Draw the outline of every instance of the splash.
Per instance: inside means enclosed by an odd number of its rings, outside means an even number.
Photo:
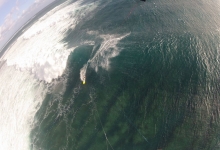
[[[110,66],[110,59],[114,57],[118,56],[121,50],[117,47],[117,45],[120,41],[121,40],[131,34],[129,33],[121,35],[115,34],[111,35],[109,34],[100,36],[103,40],[100,47],[92,58],[88,60],[88,61],[83,67],[80,71],[80,78],[83,83],[87,82],[86,81],[86,73],[87,69],[89,66],[95,70],[97,72],[99,67],[101,67],[106,70],[109,70]],[[89,31],[89,34],[97,34],[97,32],[93,31]]]

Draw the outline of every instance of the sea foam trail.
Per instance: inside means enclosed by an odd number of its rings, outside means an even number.
[[[90,58],[86,64],[81,68],[80,73],[80,78],[82,82],[85,82],[86,80],[86,72],[88,67],[94,68],[97,73],[99,67],[101,67],[106,70],[108,70],[110,67],[110,59],[114,57],[118,56],[121,50],[117,47],[117,45],[120,41],[121,40],[131,34],[129,33],[121,35],[114,34],[110,35],[111,34],[105,35],[100,35],[100,36],[103,40],[100,47],[92,58]],[[97,35],[97,32],[95,32],[89,31],[90,35],[92,33],[96,33]]]

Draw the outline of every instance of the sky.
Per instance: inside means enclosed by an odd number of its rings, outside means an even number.
[[[0,24],[1,26],[4,22],[6,16],[10,14],[12,14],[15,18],[20,16],[22,13],[22,11],[25,11],[28,7],[29,6],[34,3],[34,0],[0,0]]]
[[[15,32],[19,29],[32,17],[43,8],[55,0],[0,0],[0,51],[8,40],[13,36]]]

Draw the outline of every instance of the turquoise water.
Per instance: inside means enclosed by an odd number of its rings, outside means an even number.
[[[59,80],[63,79],[68,80],[64,88],[60,85],[54,88],[51,84],[51,91],[47,93],[42,105],[35,116],[36,124],[31,133],[31,145],[32,149],[56,150],[60,149],[97,150],[107,149],[128,150],[155,150],[159,149],[168,150],[219,150],[219,106],[219,52],[220,48],[219,15],[220,1],[193,1],[170,0],[166,1],[152,0],[146,2],[118,0],[119,1],[99,1],[99,7],[93,12],[95,16],[89,16],[79,22],[75,28],[66,32],[63,40],[70,48],[82,41],[95,40],[94,45],[86,44],[77,47],[69,56],[66,70]],[[101,35],[120,35],[128,35],[118,41],[116,46],[103,48],[104,53],[100,51],[105,41]],[[85,64],[89,64],[86,71],[86,84],[83,85],[79,75],[80,70]],[[117,52],[117,57],[109,57],[108,67],[106,70],[106,59],[111,55]],[[97,1],[90,1],[81,4],[98,3]],[[95,34],[89,34],[88,31],[94,31]],[[65,90],[59,94],[61,88]]]

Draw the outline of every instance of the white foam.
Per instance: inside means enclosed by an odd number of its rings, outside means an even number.
[[[102,37],[104,41],[102,43],[99,49],[94,56],[90,61],[91,67],[95,68],[96,72],[97,70],[97,66],[99,66],[107,70],[110,68],[110,59],[114,57],[118,56],[121,50],[117,47],[118,42],[130,34],[128,33],[126,34],[120,35],[114,34],[116,35],[101,35],[101,39]]]
[[[88,63],[84,65],[83,68],[80,69],[80,77],[81,81],[85,83],[86,81],[86,73],[88,65]]]
[[[100,35],[100,36],[103,40],[100,47],[97,51],[93,58],[92,58],[81,68],[80,73],[80,77],[81,81],[85,81],[86,79],[86,71],[88,66],[92,67],[97,72],[99,67],[101,67],[106,70],[109,70],[110,66],[110,59],[115,57],[118,56],[121,50],[117,46],[118,42],[130,34],[131,33],[129,33],[121,35],[117,34],[109,35],[111,34],[104,35]],[[98,34],[98,33],[94,31],[90,31],[87,33],[92,34]]]
[[[2,60],[7,60],[7,66],[16,66],[16,68],[22,71],[27,70],[33,73],[40,80],[44,80],[47,82],[51,82],[55,78],[59,77],[63,72],[66,67],[66,63],[69,55],[74,49],[76,47],[68,48],[66,44],[62,42],[65,33],[69,28],[74,28],[79,21],[86,15],[93,10],[96,6],[92,4],[84,6],[80,6],[80,1],[79,1],[72,4],[68,5],[61,9],[61,6],[49,12],[31,27],[21,36],[17,40],[11,48],[7,52],[4,56]]]
[[[44,84],[40,83],[27,73],[16,70],[12,67],[3,66],[0,71],[0,84],[1,82],[0,91],[0,123],[1,121],[0,128],[0,149],[5,150],[25,150],[29,149],[29,136],[34,118],[34,116],[40,105],[45,96],[46,88]]]
[[[37,110],[39,109],[47,91],[46,83],[45,85],[44,82],[39,82],[39,80],[43,80],[47,82],[51,82],[51,80],[61,75],[66,67],[67,58],[74,48],[68,48],[66,44],[61,42],[64,36],[65,31],[70,28],[74,28],[77,22],[85,15],[95,8],[95,5],[80,6],[79,1],[67,6],[63,5],[58,7],[49,12],[31,27],[21,36],[17,39],[0,60],[1,61],[7,61],[0,69],[0,115],[0,149],[5,150],[28,150],[30,144],[29,138],[32,127],[34,124],[34,117]],[[61,92],[66,89],[61,85],[66,83],[58,83],[53,89],[55,93]],[[85,13],[77,13],[77,10],[83,12]]]

